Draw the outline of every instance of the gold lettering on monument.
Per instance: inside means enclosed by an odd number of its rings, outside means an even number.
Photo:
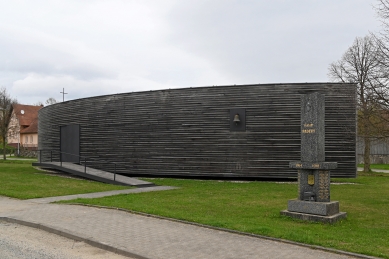
[[[315,133],[314,124],[312,123],[304,123],[303,125],[304,129],[302,129],[302,133],[307,134],[311,134]],[[307,128],[309,129],[306,129]]]
[[[310,134],[315,133],[315,129],[304,129],[303,128],[302,133],[306,134]]]

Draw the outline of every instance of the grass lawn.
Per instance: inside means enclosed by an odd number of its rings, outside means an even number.
[[[181,187],[181,189],[159,192],[123,195],[94,199],[79,199],[71,201],[63,201],[67,203],[80,203],[114,207],[137,211],[219,227],[284,239],[380,257],[389,258],[389,174],[373,173],[369,174],[361,174],[355,179],[334,179],[331,188],[331,200],[340,202],[341,211],[349,213],[347,218],[333,225],[300,221],[280,215],[280,211],[287,208],[287,200],[297,198],[297,183],[256,182],[234,182],[164,179],[146,179],[159,185],[165,185]]]
[[[70,202],[82,203],[121,208],[189,221],[256,234],[286,239],[309,244],[317,245],[385,258],[389,258],[389,174],[375,173],[364,174],[360,173],[357,179],[334,179],[331,188],[331,199],[340,201],[341,210],[348,213],[348,218],[333,225],[300,221],[280,215],[280,211],[287,208],[287,199],[293,199],[297,197],[297,183],[256,182],[235,182],[163,179],[146,179],[159,185],[167,185],[181,187],[180,189],[158,192],[114,196],[95,199],[78,199]],[[30,161],[10,160],[4,161],[0,159],[0,195],[24,199],[86,193],[129,188],[82,180],[65,178],[51,175],[33,168]]]
[[[48,174],[47,173],[36,169],[31,166],[31,161],[15,160],[0,160],[0,195],[22,199],[36,198],[57,196],[105,191],[124,189],[128,189],[128,187],[112,185],[83,180],[66,178]]]

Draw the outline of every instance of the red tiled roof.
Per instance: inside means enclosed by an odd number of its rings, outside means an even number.
[[[20,129],[20,134],[31,133],[37,133],[38,131],[38,118],[35,118],[33,122],[28,127],[21,130]]]
[[[43,106],[24,105],[20,104],[14,104],[13,106],[14,112],[18,118],[21,126],[28,126],[26,127],[32,126],[33,123],[37,125],[38,123],[38,112]],[[25,128],[27,129],[21,130],[21,133],[25,133],[23,132],[29,128]],[[37,132],[37,126],[33,126],[36,128],[35,134]],[[33,122],[37,121],[36,122],[36,123]]]

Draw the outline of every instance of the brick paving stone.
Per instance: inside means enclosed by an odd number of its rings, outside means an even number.
[[[168,220],[134,214],[118,210],[72,205],[46,204],[30,201],[21,201],[0,196],[0,217],[38,224],[66,233],[113,247],[145,258],[156,259],[235,259],[280,258],[309,258],[322,259],[333,258],[337,259],[356,258],[351,256],[343,255],[282,242],[231,233]]]

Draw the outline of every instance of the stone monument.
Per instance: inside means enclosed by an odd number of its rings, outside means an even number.
[[[337,162],[325,162],[325,95],[316,92],[309,94],[303,95],[301,101],[301,161],[290,162],[289,167],[298,169],[298,199],[288,201],[288,210],[282,210],[280,214],[304,220],[317,221],[333,223],[340,219],[345,218],[347,214],[344,212],[339,212],[339,201],[330,201],[330,170],[337,167]]]

